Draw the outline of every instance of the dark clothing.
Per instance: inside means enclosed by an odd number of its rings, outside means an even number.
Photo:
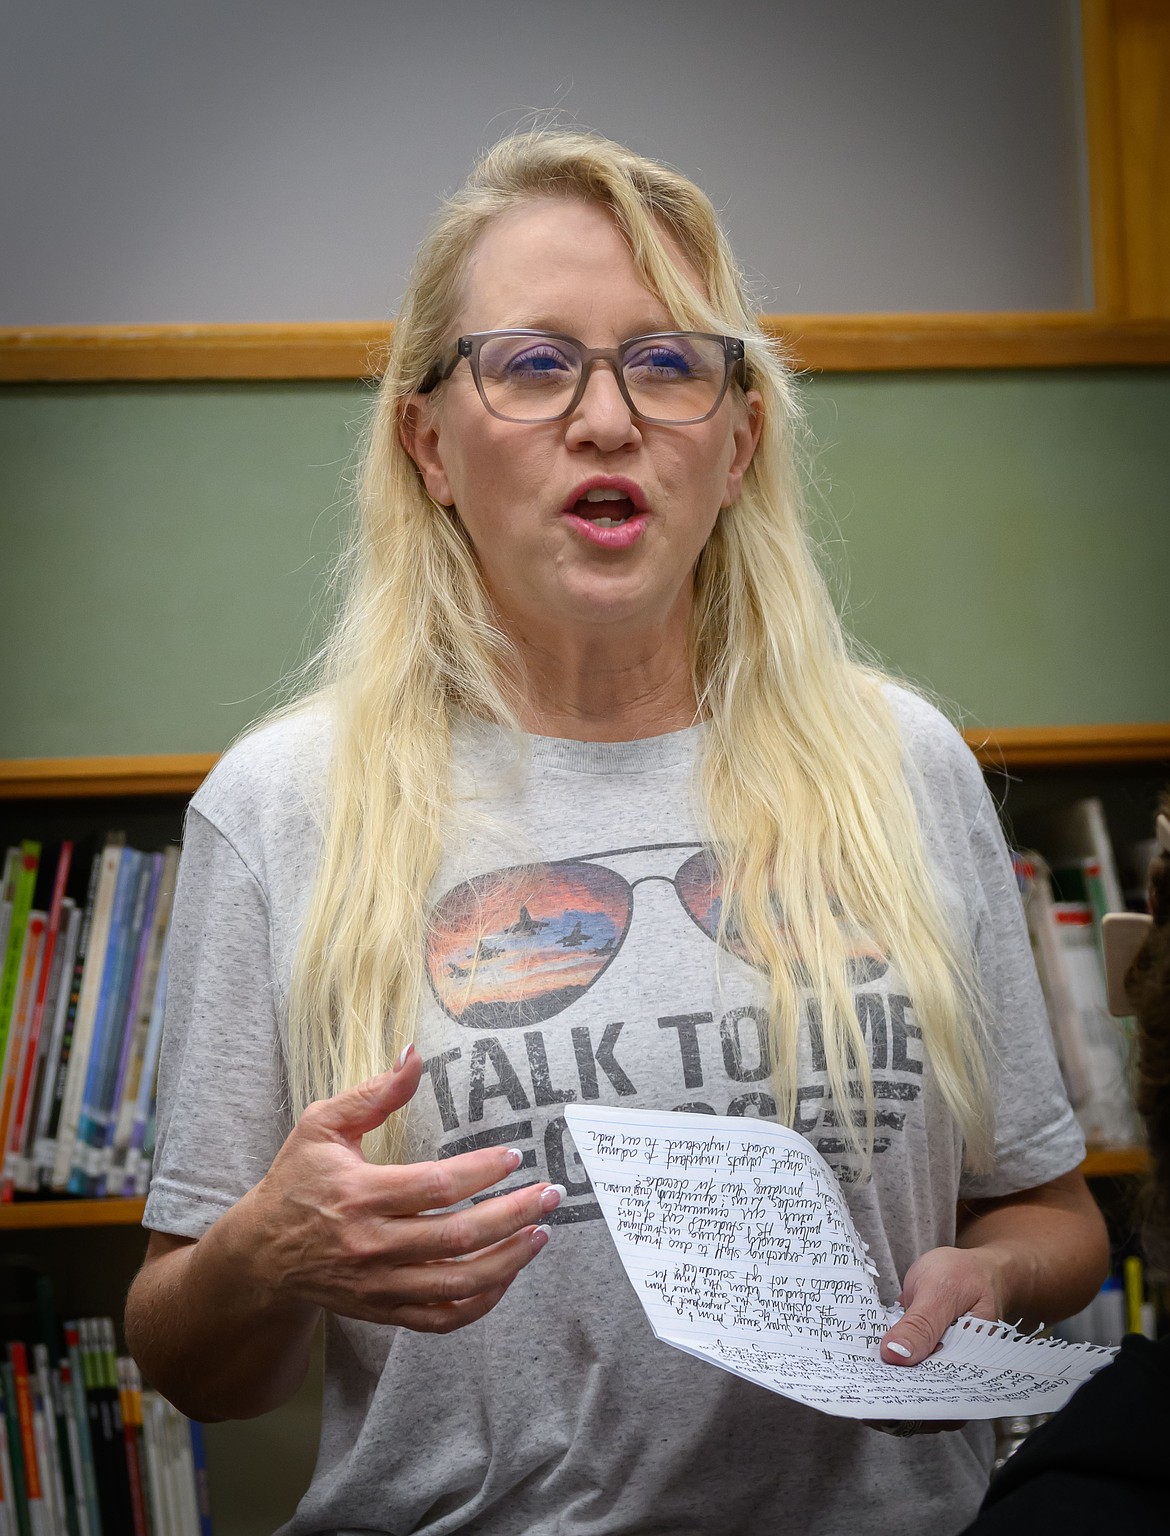
[[[980,1513],[961,1536],[1091,1536],[1144,1536],[1148,1533],[1170,1536],[1170,1334],[1156,1344],[1135,1334],[1126,1337],[1115,1361],[1081,1387],[1061,1412],[1033,1433],[994,1478]]]

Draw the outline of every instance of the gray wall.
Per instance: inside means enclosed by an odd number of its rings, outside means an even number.
[[[415,245],[439,193],[459,182],[479,148],[536,113],[554,111],[674,163],[697,179],[724,212],[741,260],[758,281],[760,308],[781,312],[1083,308],[1089,303],[1076,0],[739,0],[732,6],[701,0],[314,0],[5,0],[0,18],[0,325],[372,319],[392,311]]]

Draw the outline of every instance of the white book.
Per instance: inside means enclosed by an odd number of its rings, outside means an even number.
[[[18,1184],[19,1188],[37,1188],[40,1169],[50,1170],[55,1154],[55,1139],[47,1139],[46,1134],[52,1110],[57,1070],[68,1010],[82,922],[82,912],[71,899],[67,899],[68,914],[62,913],[63,931],[58,943],[60,958],[60,976],[50,1017],[46,1008],[48,1035],[41,1089],[27,1154],[31,1184]]]
[[[1038,854],[1029,852],[1023,855],[1024,883],[1023,899],[1027,924],[1063,1077],[1070,1101],[1075,1109],[1088,1098],[1091,1082],[1087,1053],[1082,1039],[1080,1018],[1070,986],[1047,865]]]
[[[74,1496],[74,1506],[79,1536],[93,1536],[85,1492],[85,1481],[83,1457],[76,1417],[76,1409],[73,1392],[67,1384],[61,1380],[60,1373],[56,1373],[54,1381],[60,1413],[65,1426],[66,1446],[71,1471]]]
[[[1139,1142],[1139,1129],[1129,1088],[1127,1050],[1124,1036],[1109,1011],[1092,910],[1086,903],[1060,902],[1053,904],[1065,973],[1073,1001],[1088,1075],[1087,1093],[1074,1108],[1087,1142],[1107,1146],[1130,1146]]]
[[[66,1501],[61,1459],[62,1453],[58,1438],[55,1405],[47,1347],[42,1342],[33,1345],[33,1365],[39,1406],[43,1415],[46,1452],[44,1463],[47,1492],[51,1495],[52,1521],[54,1530],[67,1531]]]
[[[122,843],[111,840],[103,850],[92,924],[76,1018],[58,1130],[55,1158],[50,1181],[53,1188],[64,1189],[68,1182],[73,1164],[76,1140],[89,1062],[90,1050],[109,938],[115,890],[124,847]]]

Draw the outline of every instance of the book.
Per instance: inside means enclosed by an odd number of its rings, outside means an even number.
[[[136,989],[133,1021],[127,1033],[127,1043],[116,1095],[116,1108],[113,1129],[101,1175],[101,1189],[123,1192],[127,1179],[127,1165],[133,1144],[141,1150],[142,1136],[134,1140],[139,1111],[139,1101],[145,1091],[147,1102],[141,1107],[141,1123],[143,1132],[150,1098],[153,1094],[157,1049],[152,1052],[151,1024],[154,1018],[156,995],[169,926],[178,858],[178,848],[173,846],[164,850],[156,902],[142,970]]]
[[[62,904],[61,929],[54,951],[52,971],[46,996],[41,1045],[31,1091],[31,1100],[24,1142],[15,1172],[15,1185],[18,1190],[32,1193],[37,1189],[40,1153],[54,1099],[53,1088],[56,1064],[60,1054],[80,933],[82,915],[73,899],[66,897]]]
[[[103,866],[103,855],[99,853],[91,857],[87,888],[83,905],[72,972],[68,982],[64,1013],[56,1052],[47,1064],[46,1103],[33,1152],[37,1187],[50,1187],[56,1158],[58,1135],[66,1088],[90,938],[92,933],[97,897]]]
[[[49,1181],[52,1188],[65,1190],[73,1165],[74,1149],[88,1069],[94,1026],[106,963],[114,901],[124,849],[124,835],[111,833],[102,851],[91,926],[88,938],[59,1116],[55,1131],[56,1142],[54,1160]]]
[[[74,1195],[85,1196],[94,1192],[101,1149],[104,1144],[108,1107],[120,1058],[127,1011],[150,892],[157,886],[151,857],[128,847],[124,852],[115,899],[101,993],[96,1014],[74,1150],[74,1159],[67,1187]]]
[[[573,1103],[563,1112],[618,1254],[658,1340],[823,1413],[854,1418],[969,1419],[1056,1411],[1094,1370],[1111,1360],[1111,1351],[1022,1335],[1008,1323],[964,1315],[947,1328],[934,1354],[911,1369],[885,1364],[879,1341],[903,1312],[880,1302],[872,1265],[835,1175],[816,1149],[799,1133],[771,1122],[679,1112],[664,1113]]]
[[[0,1069],[0,1171],[9,1140],[19,1087],[24,1074],[28,1055],[30,1028],[39,976],[43,961],[48,914],[34,908],[28,913],[20,962],[18,967],[19,977],[10,1021],[6,1057]]]
[[[39,843],[29,840],[22,844],[18,857],[11,869],[9,887],[11,894],[9,919],[3,961],[0,971],[0,1083],[4,1081],[10,1049],[10,1025],[17,996],[25,950],[26,931],[32,906],[41,849]]]
[[[54,971],[53,967],[66,897],[65,893],[72,860],[73,844],[67,841],[61,844],[55,863],[41,955],[37,966],[35,987],[31,1002],[22,1062],[19,1066],[7,1143],[0,1139],[0,1200],[10,1202],[19,1179],[23,1173],[23,1156],[34,1086],[39,1077],[38,1066],[43,1066],[43,1050],[44,1018]]]

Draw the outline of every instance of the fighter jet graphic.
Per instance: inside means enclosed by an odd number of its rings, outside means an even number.
[[[504,947],[491,945],[480,940],[477,944],[474,958],[476,962],[485,962],[495,958],[504,953]]]
[[[547,920],[536,920],[531,917],[526,905],[521,905],[519,917],[516,923],[504,929],[505,933],[526,937],[534,935],[545,927],[549,925]]]
[[[583,931],[579,920],[577,920],[572,931],[557,941],[562,947],[580,947],[588,941],[590,935]]]
[[[449,961],[447,967],[449,975],[457,979],[465,979],[471,975],[471,968],[459,966],[455,961]]]

